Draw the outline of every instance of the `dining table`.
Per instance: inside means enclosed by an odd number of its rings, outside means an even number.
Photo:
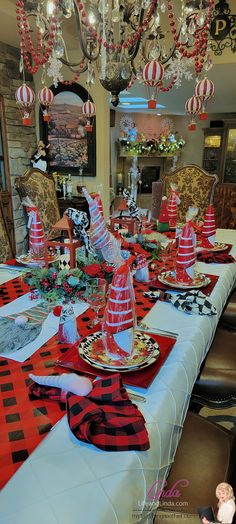
[[[191,393],[202,363],[211,345],[220,316],[228,298],[236,283],[236,263],[211,263],[197,262],[197,271],[214,277],[215,284],[209,297],[216,310],[216,315],[188,315],[167,302],[159,300],[153,301],[143,309],[142,319],[148,331],[155,333],[162,330],[176,335],[172,349],[148,387],[129,385],[129,390],[142,398],[134,400],[144,417],[151,447],[146,451],[103,451],[90,444],[77,440],[70,430],[64,408],[56,404],[52,409],[50,403],[24,397],[22,413],[32,407],[35,417],[29,419],[28,425],[35,423],[43,416],[49,416],[49,426],[41,424],[40,440],[37,445],[33,444],[31,453],[23,453],[27,448],[27,439],[32,439],[29,427],[25,426],[25,440],[17,439],[20,433],[17,417],[17,403],[21,404],[20,387],[15,394],[11,387],[11,374],[28,384],[28,374],[32,369],[37,374],[55,373],[54,360],[66,354],[67,348],[54,343],[57,327],[49,314],[47,338],[33,354],[26,352],[26,359],[22,362],[0,357],[1,408],[0,426],[6,433],[6,418],[8,434],[11,435],[11,423],[15,437],[14,457],[22,455],[18,465],[9,463],[9,457],[0,451],[0,468],[7,481],[2,483],[0,495],[0,524],[103,524],[152,524],[159,504],[158,497],[150,496],[154,485],[162,486],[167,477],[175,456],[191,397]],[[27,288],[19,281],[20,276],[7,270],[0,271],[0,290],[10,282],[15,282],[15,294],[0,307],[0,316],[11,313],[12,302],[19,304],[17,311],[26,310]],[[236,259],[236,230],[217,229],[216,241],[232,245],[230,253]],[[89,307],[84,303],[78,306],[77,314],[83,316],[85,325],[89,318]],[[21,287],[20,295],[17,299],[16,286]],[[15,402],[6,402],[10,398],[15,398]]]

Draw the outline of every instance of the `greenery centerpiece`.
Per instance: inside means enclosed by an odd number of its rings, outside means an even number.
[[[105,279],[110,283],[113,275],[113,267],[109,266],[104,262],[101,263],[96,262],[87,265],[80,263],[80,267],[73,269],[69,269],[59,270],[55,267],[43,268],[33,268],[25,272],[23,276],[24,281],[30,286],[38,290],[42,298],[50,302],[56,303],[61,302],[76,302],[82,298],[86,288],[86,282],[92,278],[98,277]]]

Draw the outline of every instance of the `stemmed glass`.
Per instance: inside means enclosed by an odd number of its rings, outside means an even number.
[[[95,278],[90,280],[86,283],[86,300],[89,305],[96,315],[88,327],[93,327],[100,323],[101,318],[100,317],[100,312],[104,309],[106,302],[107,281],[103,279],[99,278]]]

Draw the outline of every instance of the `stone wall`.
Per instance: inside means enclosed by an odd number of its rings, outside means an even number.
[[[9,162],[11,180],[13,208],[15,231],[16,250],[17,254],[21,254],[27,245],[26,236],[27,238],[26,220],[22,206],[18,194],[14,188],[15,178],[23,174],[30,165],[30,159],[33,153],[36,149],[36,135],[34,115],[34,110],[32,113],[32,126],[23,126],[21,122],[21,115],[19,110],[16,105],[15,96],[15,91],[22,83],[22,75],[19,71],[19,63],[20,55],[19,50],[0,42],[0,92],[4,98]],[[33,87],[32,77],[26,76],[27,84]]]

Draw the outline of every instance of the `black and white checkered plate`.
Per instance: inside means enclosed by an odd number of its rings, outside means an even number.
[[[160,353],[159,346],[156,340],[146,333],[136,332],[135,335],[134,351],[132,357],[127,357],[121,360],[112,358],[106,352],[102,340],[102,332],[99,331],[84,338],[81,342],[78,348],[79,354],[81,358],[94,367],[110,371],[118,371],[120,372],[135,371],[142,369],[154,363],[158,358]]]

